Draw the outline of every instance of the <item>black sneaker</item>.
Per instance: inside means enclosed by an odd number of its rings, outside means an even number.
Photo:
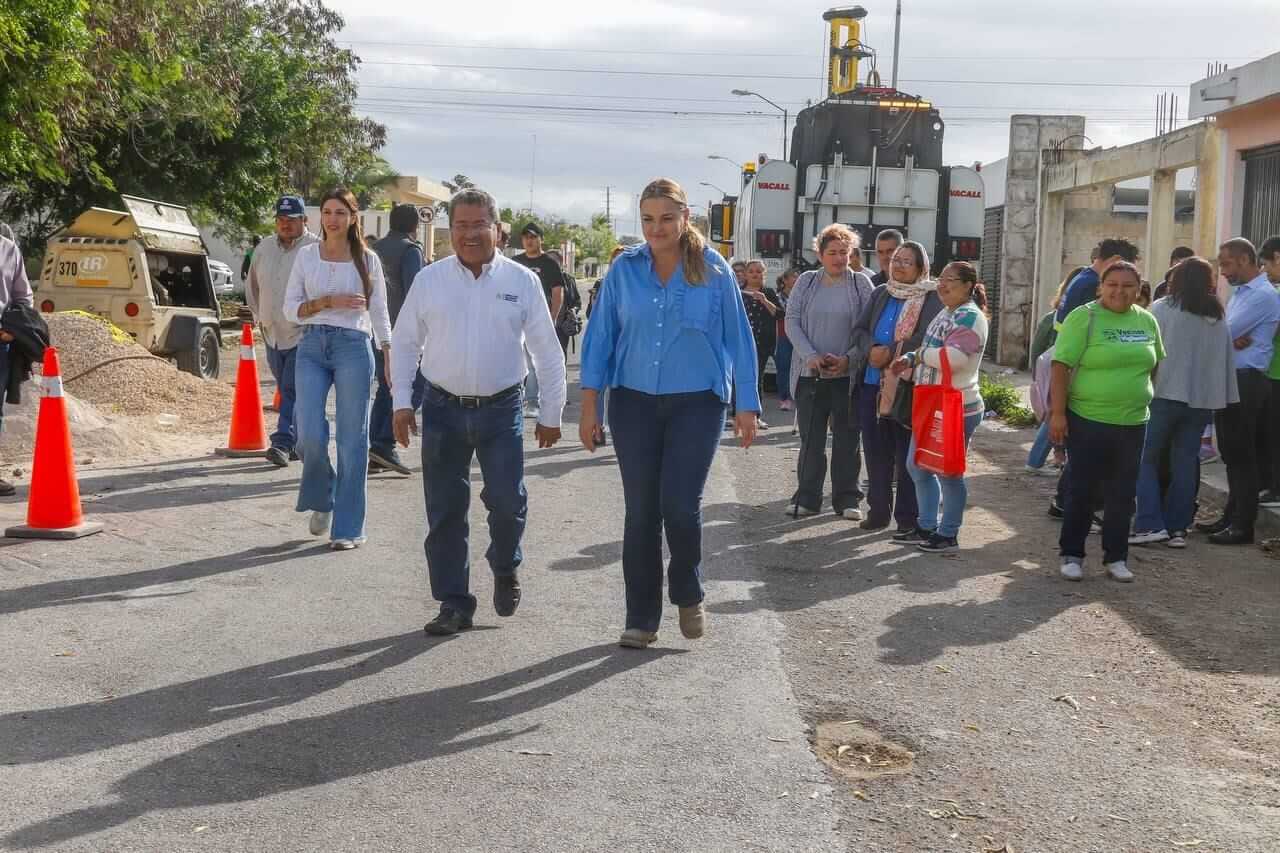
[[[375,463],[382,468],[393,471],[404,476],[409,476],[411,472],[399,459],[395,453],[385,453],[378,450],[370,449],[368,454],[371,465]]]
[[[289,463],[289,459],[287,453],[283,449],[272,446],[266,452],[265,457],[268,462],[277,467],[287,467]]]
[[[296,449],[291,449],[288,454],[289,461],[300,461],[301,458],[299,454]]]
[[[932,553],[942,553],[959,549],[957,538],[943,536],[935,532],[930,535],[927,541],[921,543],[917,546],[920,551]]]
[[[472,617],[464,615],[447,606],[442,607],[438,615],[424,626],[425,633],[434,636],[448,636],[473,628]]]
[[[494,579],[494,593],[493,600],[495,611],[499,616],[506,617],[514,615],[520,603],[522,591],[517,575],[513,573],[509,575],[496,575]]]
[[[1273,490],[1267,490],[1260,495],[1259,502],[1259,506],[1271,508],[1280,507],[1280,492]]]
[[[905,532],[900,532],[891,537],[893,542],[908,544],[926,542],[934,535],[934,531],[917,527]]]
[[[882,521],[871,518],[867,518],[860,523],[860,529],[868,531],[877,531],[889,527],[889,520]]]
[[[0,497],[8,497],[16,494],[16,488],[10,483],[0,478]]]
[[[1053,518],[1060,519],[1064,517],[1064,509],[1058,505],[1056,499],[1052,499],[1047,512],[1048,516]]]

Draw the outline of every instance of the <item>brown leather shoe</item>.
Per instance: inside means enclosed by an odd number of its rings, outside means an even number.
[[[679,608],[679,624],[684,637],[690,639],[698,639],[704,635],[706,618],[706,612],[703,603],[691,606]]]
[[[621,636],[618,644],[623,648],[644,649],[656,642],[657,636],[657,632],[651,632],[640,629],[631,628],[625,630]]]

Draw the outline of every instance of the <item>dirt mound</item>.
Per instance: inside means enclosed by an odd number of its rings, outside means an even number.
[[[853,721],[828,721],[817,724],[813,747],[818,758],[846,779],[857,781],[904,773],[911,769],[914,759],[914,753],[902,746],[887,740],[877,733]]]
[[[177,370],[172,363],[152,356],[126,333],[104,320],[79,312],[60,312],[47,316],[52,342],[59,354],[74,448],[78,460],[105,457],[114,459],[207,452],[226,434],[234,389],[223,381],[205,381]],[[10,468],[29,466],[39,405],[38,378],[23,387],[23,402],[16,406],[6,405],[4,429],[0,434],[0,456]]]

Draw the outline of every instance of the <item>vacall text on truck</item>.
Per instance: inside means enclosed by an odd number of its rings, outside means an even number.
[[[731,237],[735,259],[762,259],[774,277],[792,265],[811,268],[818,263],[811,241],[823,227],[839,221],[861,235],[864,266],[877,271],[874,243],[876,233],[890,227],[925,246],[930,255],[935,275],[950,260],[979,260],[984,220],[983,181],[976,168],[942,165],[944,122],[932,103],[880,83],[873,50],[861,42],[861,26],[867,10],[856,6],[833,9],[823,15],[830,26],[828,97],[797,114],[788,162],[763,156],[744,168]],[[866,59],[872,65],[865,81],[859,81],[859,64]],[[721,211],[712,209],[713,222]]]
[[[50,239],[37,288],[37,306],[44,312],[75,310],[102,316],[134,337],[138,343],[158,356],[175,359],[179,369],[208,380],[218,377],[221,336],[218,305],[215,297],[205,244],[185,208],[122,194],[123,211],[92,207]]]

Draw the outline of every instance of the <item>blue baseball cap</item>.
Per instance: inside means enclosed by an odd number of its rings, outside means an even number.
[[[305,205],[303,200],[300,196],[292,195],[280,196],[276,204],[276,217],[301,218],[306,218]]]

